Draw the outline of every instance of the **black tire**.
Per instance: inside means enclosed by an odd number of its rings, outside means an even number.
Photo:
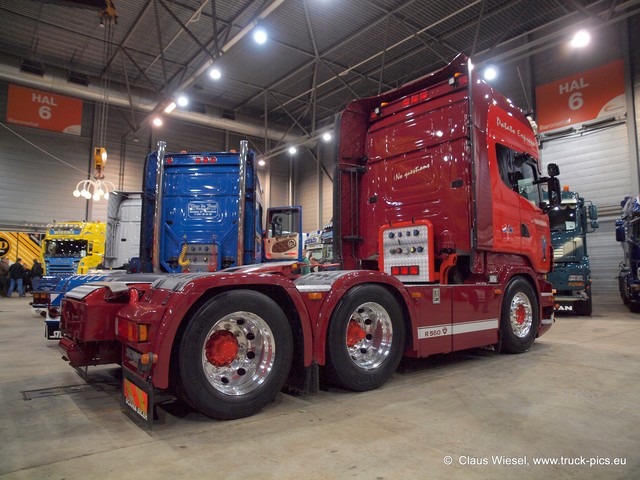
[[[630,301],[627,293],[628,291],[625,278],[619,275],[618,279],[619,289],[620,295],[624,305],[629,305]]]
[[[404,350],[405,331],[402,311],[393,295],[384,288],[377,285],[361,285],[353,288],[345,295],[331,317],[327,341],[327,361],[326,370],[329,380],[335,385],[349,390],[360,391],[372,390],[379,387],[389,380],[397,368]]]
[[[529,349],[535,340],[539,324],[539,307],[536,294],[532,286],[522,278],[515,278],[507,287],[502,303],[500,324],[501,332],[501,351],[505,353],[524,353]]]
[[[179,389],[187,403],[203,414],[216,419],[225,420],[235,419],[253,415],[272,402],[287,378],[292,361],[293,345],[291,328],[283,311],[272,299],[258,292],[243,290],[222,293],[205,303],[195,314],[186,329],[180,345],[178,371],[180,376]]]

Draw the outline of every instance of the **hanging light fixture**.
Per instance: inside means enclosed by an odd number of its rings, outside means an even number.
[[[104,171],[107,159],[107,153],[105,148],[97,146],[94,150],[94,166],[95,164],[94,180],[88,179],[79,181],[73,193],[74,197],[78,198],[82,197],[88,200],[92,199],[96,202],[102,198],[108,199],[109,193],[115,190],[115,186],[112,182],[104,180]]]
[[[86,179],[78,182],[73,193],[74,197],[79,198],[92,199],[96,202],[102,198],[108,199],[109,193],[115,191],[115,186],[112,182],[104,180],[104,172],[107,159],[106,142],[109,96],[109,77],[106,67],[101,78],[101,84],[103,91],[103,97],[97,105],[96,111],[96,115],[98,119],[97,137],[96,141],[99,146],[94,148],[93,154],[93,158],[95,170],[93,175],[94,179]],[[111,46],[113,43],[113,32],[112,25],[113,21],[104,22],[104,17],[101,16],[101,24],[105,26],[104,35],[104,61],[106,66],[111,56]]]

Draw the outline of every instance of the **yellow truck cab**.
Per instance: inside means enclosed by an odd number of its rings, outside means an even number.
[[[82,274],[87,273],[90,269],[95,268],[102,264],[104,259],[106,234],[106,224],[102,222],[79,222],[57,222],[48,225],[42,245],[42,259],[46,275],[71,274],[75,273]]]

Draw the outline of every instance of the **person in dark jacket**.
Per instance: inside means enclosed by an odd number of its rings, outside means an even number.
[[[0,260],[0,295],[5,296],[7,295],[7,287],[9,268],[9,264],[3,256]]]
[[[30,271],[30,276],[32,288],[33,292],[34,291],[38,290],[43,272],[42,265],[37,261],[39,260],[34,260],[33,265]]]
[[[6,297],[11,297],[12,294],[17,284],[17,290],[20,297],[24,297],[25,295],[23,288],[23,279],[26,271],[21,262],[23,260],[19,257],[14,264],[10,266],[9,270],[10,286]]]

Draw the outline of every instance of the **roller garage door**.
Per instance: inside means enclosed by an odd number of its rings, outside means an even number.
[[[541,154],[545,170],[548,163],[557,163],[560,167],[560,180],[562,185],[568,185],[571,190],[579,192],[585,199],[593,201],[598,207],[600,228],[589,235],[587,241],[592,269],[593,291],[597,293],[617,293],[617,282],[618,266],[622,258],[622,248],[615,240],[614,224],[620,213],[620,201],[632,192],[632,172],[630,164],[627,131],[627,126],[624,122],[615,124],[587,129],[579,134],[544,139],[542,143]]]

